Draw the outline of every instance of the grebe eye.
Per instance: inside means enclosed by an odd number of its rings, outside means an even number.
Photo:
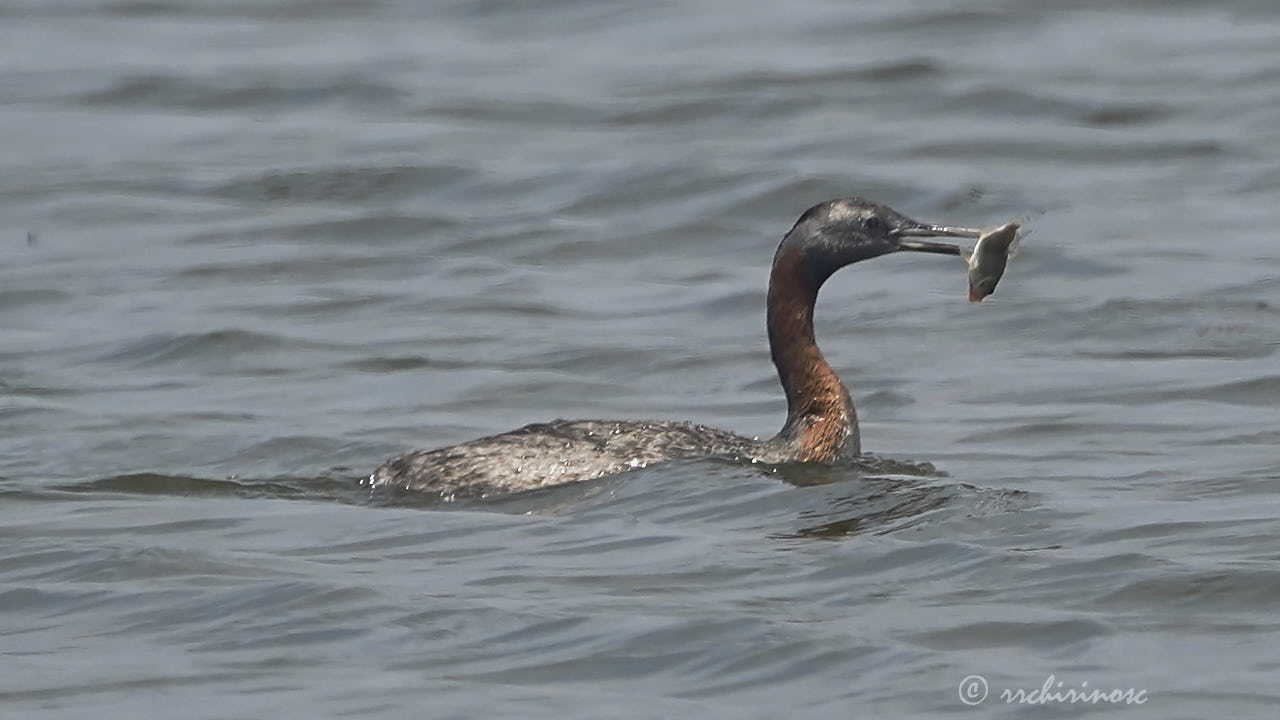
[[[867,230],[875,232],[881,232],[887,229],[885,222],[880,217],[875,215],[871,215],[865,219],[864,226]]]

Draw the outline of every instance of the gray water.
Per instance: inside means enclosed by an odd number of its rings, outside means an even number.
[[[1280,10],[1269,0],[730,2],[302,0],[8,0],[0,8],[0,708],[3,718],[430,718],[1061,717],[1108,713],[1128,718],[1274,717],[1280,663],[1280,369]],[[963,264],[952,258],[901,254],[843,270],[822,292],[818,338],[858,402],[870,462],[860,468],[761,468],[693,461],[507,499],[445,504],[411,494],[372,496],[358,481],[387,457],[556,417],[687,418],[754,435],[772,434],[785,415],[762,328],[766,269],[779,238],[809,205],[851,193],[875,198],[924,221],[983,226],[1029,216],[1032,232],[993,298],[966,303]],[[1127,690],[1136,702],[1072,704],[1028,693],[1049,683],[1056,690]],[[990,693],[976,710],[962,701],[961,681],[979,674]]]

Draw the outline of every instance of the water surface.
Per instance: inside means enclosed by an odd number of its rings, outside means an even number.
[[[1271,717],[1280,640],[1280,453],[1280,251],[1280,16],[1269,2],[1065,2],[1043,9],[1003,0],[745,3],[295,1],[16,0],[0,12],[0,703],[12,717],[632,717],[1075,716],[1092,711],[1136,718]],[[444,506],[423,496],[370,497],[356,482],[388,456],[556,417],[688,418],[759,436],[775,432],[785,412],[764,341],[766,267],[779,238],[810,204],[849,193],[870,196],[926,221],[986,225],[1030,215],[1034,229],[996,294],[978,306],[964,301],[964,265],[938,256],[891,256],[841,272],[824,290],[817,321],[823,351],[851,385],[873,461],[862,468],[747,468],[711,461],[681,463],[521,497]],[[1006,705],[1001,690],[1040,688],[1051,675],[1066,688],[1145,689],[1143,705]],[[991,691],[977,712],[961,701],[959,684],[981,674]]]

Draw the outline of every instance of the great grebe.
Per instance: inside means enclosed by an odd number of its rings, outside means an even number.
[[[840,461],[855,458],[861,450],[856,411],[847,389],[823,357],[815,341],[813,319],[818,290],[833,273],[850,264],[903,250],[957,256],[963,254],[960,246],[928,238],[979,238],[983,232],[973,228],[930,225],[911,219],[886,206],[860,198],[844,198],[821,203],[803,213],[776,250],[767,293],[767,329],[772,358],[787,400],[788,414],[782,429],[772,438],[760,440],[689,422],[628,420],[554,420],[444,448],[413,451],[387,461],[365,480],[366,484],[425,491],[451,498],[509,493],[592,479],[668,461],[710,456],[722,456],[767,463]]]

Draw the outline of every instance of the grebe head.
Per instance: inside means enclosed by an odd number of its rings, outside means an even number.
[[[906,251],[961,255],[961,248],[956,244],[936,241],[929,238],[979,238],[982,230],[966,227],[933,225],[917,221],[900,213],[885,205],[857,197],[830,200],[812,207],[801,216],[780,245],[775,262],[788,252],[798,251],[803,255],[806,268],[812,279],[820,283],[841,267],[856,262],[899,251]]]

